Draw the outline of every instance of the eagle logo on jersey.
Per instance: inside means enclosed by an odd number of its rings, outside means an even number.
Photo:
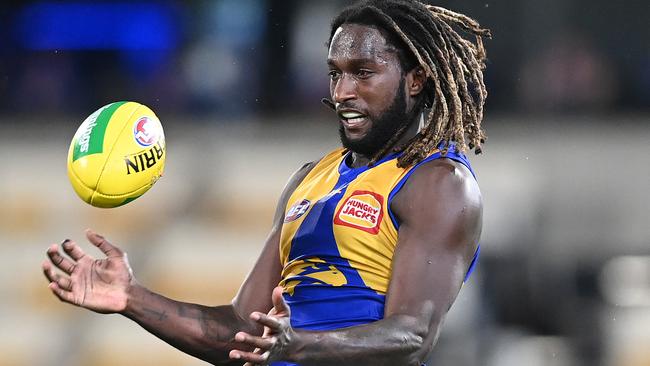
[[[383,217],[383,209],[384,197],[374,192],[358,190],[351,194],[340,207],[334,219],[334,224],[346,226],[362,230],[372,234],[377,234]]]
[[[299,284],[304,283],[323,285],[328,285],[338,287],[348,284],[345,275],[339,269],[319,258],[310,258],[292,263],[292,268],[291,273],[288,278],[284,279],[282,285],[287,293],[293,296],[295,289]]]
[[[296,220],[305,214],[309,209],[311,205],[310,201],[304,198],[303,200],[296,202],[288,211],[285,217],[284,222],[286,223],[291,222]]]

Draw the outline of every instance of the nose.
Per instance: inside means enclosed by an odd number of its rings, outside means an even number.
[[[333,86],[333,90],[332,95],[334,102],[338,104],[349,100],[356,99],[357,95],[356,82],[353,78],[343,74],[335,83]]]

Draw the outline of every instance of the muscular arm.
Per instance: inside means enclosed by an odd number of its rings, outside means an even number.
[[[321,332],[296,330],[292,348],[287,352],[290,360],[305,366],[322,365],[419,365],[427,359],[437,339],[440,327],[447,312],[454,301],[462,285],[466,271],[475,252],[481,229],[482,211],[481,197],[476,182],[465,167],[446,159],[442,159],[425,164],[416,171],[394,200],[392,208],[400,221],[399,238],[393,261],[393,270],[385,307],[385,318],[371,324],[332,331]]]
[[[153,334],[181,350],[207,361],[220,364],[229,364],[228,352],[234,347],[234,335],[241,330],[261,334],[262,328],[248,318],[248,314],[254,311],[267,312],[271,307],[271,293],[280,281],[281,267],[279,255],[279,240],[286,204],[291,194],[314,165],[308,163],[291,177],[280,198],[275,214],[273,227],[259,258],[241,287],[232,304],[213,307],[178,302],[154,293],[138,285],[133,286],[130,291],[126,309],[123,314],[136,322]]]
[[[122,314],[138,323],[148,331],[181,351],[215,364],[229,364],[228,353],[234,346],[234,334],[240,330],[247,330],[254,333],[260,333],[261,329],[251,322],[244,314],[250,311],[267,311],[271,306],[269,298],[272,290],[279,281],[280,267],[277,249],[278,234],[274,228],[260,257],[232,304],[211,307],[175,301],[150,291],[136,283],[128,289],[127,307]],[[251,296],[254,291],[268,296]]]
[[[237,331],[243,330],[256,334],[261,334],[262,327],[249,319],[248,314],[254,311],[267,312],[271,307],[271,293],[280,280],[281,268],[278,249],[281,229],[286,203],[293,191],[314,165],[308,163],[291,177],[280,198],[275,215],[273,227],[259,258],[231,304],[212,307],[175,301],[150,291],[136,282],[131,274],[125,253],[96,234],[89,232],[88,239],[106,254],[108,258],[96,260],[88,256],[74,243],[67,241],[62,245],[64,250],[73,260],[61,256],[56,245],[47,250],[52,264],[69,276],[57,275],[49,261],[42,265],[52,290],[61,300],[102,313],[118,312],[131,319],[153,334],[180,350],[211,363],[225,365],[242,363],[229,360],[228,353],[235,345],[234,336]]]

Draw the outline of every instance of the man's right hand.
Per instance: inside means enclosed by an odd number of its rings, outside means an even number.
[[[85,253],[72,241],[62,243],[63,251],[55,244],[46,251],[49,258],[42,266],[51,290],[60,300],[101,313],[111,313],[118,312],[139,324],[145,329],[171,345],[184,352],[216,365],[243,364],[229,358],[229,352],[235,348],[249,353],[255,349],[237,343],[234,339],[238,331],[253,335],[261,335],[264,329],[246,316],[254,312],[267,313],[274,305],[271,300],[273,290],[281,280],[282,267],[279,248],[281,231],[289,198],[305,176],[310,172],[315,163],[305,165],[293,175],[284,190],[278,203],[273,227],[264,245],[262,252],[231,304],[216,306],[207,306],[176,301],[150,291],[136,282],[124,252],[90,230],[86,232],[89,241],[104,253],[105,258],[95,259]]]
[[[73,241],[67,240],[62,243],[63,250],[70,258],[64,257],[59,251],[58,245],[54,244],[46,251],[50,261],[45,261],[42,265],[43,272],[50,283],[49,287],[56,296],[62,301],[100,313],[114,313],[124,311],[127,304],[128,290],[134,280],[132,271],[128,263],[127,256],[121,249],[111,244],[100,235],[88,229],[86,235],[89,241],[105,254],[106,258],[96,259],[88,255]],[[53,267],[58,268],[63,274],[57,273]]]

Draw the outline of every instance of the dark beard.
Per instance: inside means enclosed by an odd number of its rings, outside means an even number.
[[[405,78],[401,79],[399,88],[391,106],[376,120],[372,120],[372,126],[368,132],[363,138],[353,141],[348,138],[345,133],[344,127],[341,124],[339,131],[341,142],[343,146],[351,151],[362,155],[366,157],[371,158],[382,149],[391,138],[395,135],[402,125],[405,118],[412,118],[406,111],[405,84]]]

